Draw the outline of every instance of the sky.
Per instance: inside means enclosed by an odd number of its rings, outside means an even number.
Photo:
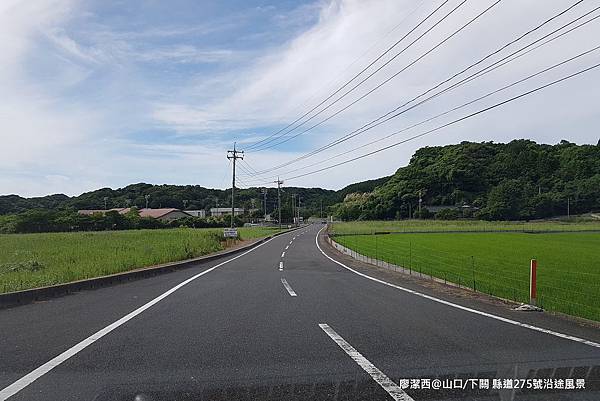
[[[226,156],[235,141],[245,158],[239,162],[237,187],[270,186],[280,176],[285,185],[337,189],[355,182],[389,175],[407,163],[417,148],[470,141],[506,142],[520,137],[551,144],[566,140],[580,144],[599,142],[600,67],[476,116],[362,159],[317,173],[298,176],[407,139],[600,62],[600,50],[593,51],[473,103],[410,129],[406,128],[599,46],[600,17],[482,76],[419,105],[401,115],[321,153],[261,175],[255,174],[296,158],[349,133],[432,88],[495,51],[504,48],[449,82],[447,86],[594,9],[596,2],[520,0],[340,0],[295,1],[221,0],[134,0],[2,0],[0,10],[0,194],[17,194],[30,197],[58,193],[73,195],[104,187],[119,188],[138,181],[156,184],[194,184],[222,189],[231,186],[231,163]],[[350,84],[288,129],[280,131],[311,110],[360,72],[441,4],[440,9]],[[577,2],[573,8],[510,46],[503,46]],[[473,22],[445,41],[448,36],[480,14]],[[269,136],[289,132],[280,139],[269,143]],[[595,11],[579,23],[600,14]],[[261,150],[261,144],[277,145]],[[428,30],[447,13],[447,18]],[[379,140],[358,150],[351,149]]]

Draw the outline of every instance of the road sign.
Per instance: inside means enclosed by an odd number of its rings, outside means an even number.
[[[236,228],[224,228],[224,237],[228,237],[237,238],[238,236],[238,232]]]

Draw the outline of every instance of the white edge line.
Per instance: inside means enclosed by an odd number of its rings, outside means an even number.
[[[291,287],[285,278],[281,278],[281,281],[283,285],[288,292],[290,296],[294,297],[298,296],[297,295],[293,289]]]
[[[4,401],[16,394],[47,373],[95,342],[151,307],[189,283],[221,266],[239,258],[261,247],[273,239],[272,238],[259,245],[232,258],[218,264],[185,280],[157,297],[88,337],[32,371],[6,387],[0,391],[0,401]]]
[[[373,281],[392,287],[423,298],[452,307],[465,311],[483,316],[521,327],[551,335],[561,338],[577,342],[594,347],[600,348],[600,343],[595,342],[578,337],[566,334],[524,323],[503,317],[471,308],[460,305],[428,295],[378,279],[357,271],[334,259],[324,252],[318,243],[318,236],[326,226],[324,226],[317,234],[315,241],[317,247],[324,256],[333,262],[358,275]]]
[[[408,394],[368,360],[334,330],[328,324],[319,324],[319,327],[347,354],[367,373],[396,401],[415,401]]]

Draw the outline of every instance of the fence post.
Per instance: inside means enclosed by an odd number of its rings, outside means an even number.
[[[472,272],[473,286],[473,290],[476,291],[476,284],[475,273],[474,260],[474,256],[471,256],[471,262]]]
[[[535,259],[531,259],[530,266],[530,304],[534,306],[538,305],[537,304],[537,260]]]

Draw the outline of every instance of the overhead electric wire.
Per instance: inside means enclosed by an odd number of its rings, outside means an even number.
[[[326,98],[307,112],[283,128],[268,137],[246,147],[246,150],[249,150],[261,143],[266,141],[292,126],[301,120],[330,99],[342,90],[366,71],[392,50],[413,32],[423,24],[450,0],[444,0],[441,4],[416,25],[397,41],[389,47],[374,60],[365,67],[358,73],[353,76],[350,80],[345,83]]]
[[[321,147],[301,156],[281,164],[264,170],[258,171],[259,174],[264,174],[268,172],[276,170],[307,158],[346,141],[382,124],[432,99],[482,76],[518,58],[587,24],[600,17],[600,15],[594,17],[556,36],[525,52],[522,51],[581,19],[600,8],[600,6],[590,11],[547,34],[526,45],[491,64],[479,70],[449,87],[429,97],[405,110],[382,121],[382,119],[444,84],[486,59],[489,55],[471,65],[431,88],[390,111],[355,130]],[[581,2],[577,2],[567,9],[551,18],[553,19],[567,11],[574,6]],[[532,32],[545,24],[550,20],[548,20],[528,32]],[[524,52],[511,59],[508,58],[522,52]],[[516,43],[516,38],[515,40],[508,43]],[[525,37],[524,33],[520,38]],[[497,50],[490,55],[497,53]]]
[[[407,131],[416,127],[432,121],[438,118],[451,113],[489,97],[549,71],[600,49],[600,45],[599,45],[569,58],[518,80],[467,102],[431,117],[380,138],[353,148],[320,161],[291,170],[281,174],[288,174],[293,173],[315,166],[356,151],[387,139],[391,137]]]
[[[503,0],[497,0],[484,10],[443,40],[413,61],[358,98],[346,106],[324,119],[301,132],[286,138],[276,143],[268,145],[262,145],[253,151],[260,151],[280,145],[308,132],[333,118],[349,108],[382,87],[403,72],[415,64],[450,39],[502,1]],[[289,133],[296,129],[328,109],[333,105],[350,93],[379,70],[377,70],[326,107],[292,130],[288,132]],[[467,0],[463,0],[452,12],[462,5]],[[287,135],[287,133],[280,137]]]
[[[600,62],[591,66],[543,85],[510,98],[472,113],[437,127],[395,143],[344,161],[325,167],[298,175],[286,178],[286,181],[288,181],[310,175],[337,167],[381,152],[437,131],[483,113],[519,99],[559,83],[577,76],[594,69],[600,67]]]

